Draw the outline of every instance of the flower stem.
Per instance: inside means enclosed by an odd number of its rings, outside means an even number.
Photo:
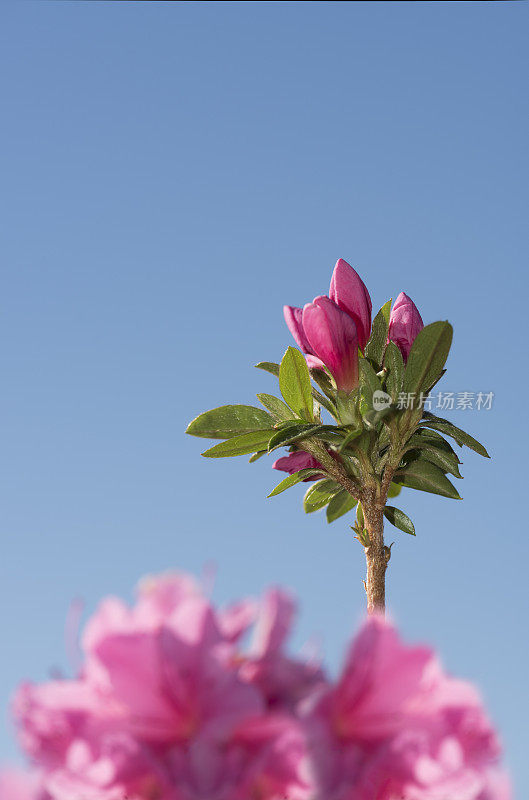
[[[368,614],[385,613],[385,576],[390,556],[390,548],[385,546],[383,532],[383,506],[372,497],[364,501],[363,506],[365,526],[369,535],[369,544],[365,548],[367,571],[365,586],[367,599]]]

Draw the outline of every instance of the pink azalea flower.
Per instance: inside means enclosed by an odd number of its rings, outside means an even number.
[[[331,280],[329,296],[335,303],[353,319],[357,331],[359,348],[363,351],[369,339],[371,331],[371,321],[372,305],[369,293],[364,283],[354,269],[344,259],[339,259],[335,266]]]
[[[95,674],[101,692],[109,694],[120,708],[125,729],[145,739],[163,742],[187,739],[202,727],[231,725],[250,713],[260,713],[261,703],[258,693],[249,686],[241,682],[230,667],[232,645],[225,639],[212,609],[204,599],[187,597],[168,618],[164,626],[151,631],[107,632],[99,640],[91,641],[91,658],[99,666]]]
[[[280,589],[272,589],[266,595],[263,602],[248,655],[241,669],[242,676],[258,687],[263,694],[269,707],[275,709],[292,710],[318,686],[324,682],[324,676],[319,663],[291,658],[284,652],[285,644],[291,629],[295,613],[295,603],[292,597]]]
[[[325,365],[334,377],[338,389],[348,393],[354,390],[358,384],[358,338],[355,324],[352,318],[326,296],[320,296],[315,298],[313,302],[304,306],[302,319],[304,332],[314,353]]]
[[[272,468],[277,470],[284,471],[291,475],[303,469],[316,469],[321,468],[321,464],[312,456],[304,451],[300,450],[291,453],[287,456],[280,458],[273,463]],[[317,475],[305,478],[303,482],[317,480],[323,477],[323,475]]]
[[[84,736],[99,725],[99,716],[103,710],[100,698],[93,688],[83,681],[59,680],[39,685],[23,683],[14,697],[13,710],[19,729],[19,737],[21,745],[27,754],[42,767],[51,768],[61,764],[72,741],[79,736]]]
[[[20,687],[14,705],[23,744],[39,775],[0,774],[0,797],[9,800],[219,800],[397,800],[511,800],[510,782],[499,766],[500,746],[478,693],[470,684],[448,677],[429,648],[404,645],[393,626],[380,618],[368,619],[348,653],[338,680],[327,682],[318,663],[291,656],[286,649],[295,610],[293,598],[278,588],[270,591],[259,606],[248,600],[217,613],[194,581],[177,574],[143,582],[136,604],[130,609],[115,598],[103,603],[88,625],[84,640],[86,660],[79,678]],[[256,618],[254,637],[246,653],[241,648],[241,637]]]
[[[342,673],[337,683],[319,701],[322,712],[328,714],[339,738],[368,742],[382,739],[393,734],[409,722],[414,713],[413,705],[425,676],[427,667],[433,659],[433,653],[427,648],[411,648],[402,644],[394,628],[379,617],[372,617],[366,622],[349,650]]]
[[[291,800],[311,800],[312,796],[306,741],[301,726],[290,717],[269,716],[249,718],[220,742],[208,737],[198,736],[187,749],[175,748],[168,757],[173,785],[177,787],[176,800],[249,800],[253,798],[261,800],[280,800],[285,797]]]
[[[325,365],[313,352],[304,331],[302,321],[303,309],[285,305],[283,310],[286,323],[293,337],[305,356],[309,368],[314,369],[324,369]]]
[[[0,772],[0,796],[1,800],[51,800],[50,796],[45,792],[39,775],[35,773],[28,773],[21,770],[8,769],[4,771]]]
[[[389,322],[388,341],[393,341],[399,348],[403,356],[405,362],[407,361],[411,348],[416,337],[424,326],[421,316],[417,308],[411,299],[402,291],[398,296],[392,309]]]
[[[147,749],[131,738],[123,734],[105,735],[96,744],[80,739],[73,741],[69,748],[62,768],[49,773],[46,779],[46,786],[53,800],[72,800],[76,798],[84,800],[125,800],[129,798],[148,799],[165,797],[169,800],[171,789],[168,777],[160,760],[156,759]]]
[[[394,800],[403,796],[408,800],[504,800],[509,797],[507,779],[498,777],[495,767],[498,763],[499,751],[496,735],[483,710],[479,697],[472,687],[450,678],[443,673],[431,650],[403,645],[392,625],[375,616],[367,621],[350,650],[341,676],[336,685],[323,691],[305,706],[320,800]]]

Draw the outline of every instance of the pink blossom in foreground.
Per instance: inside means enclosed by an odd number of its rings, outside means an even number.
[[[42,786],[42,781],[39,775],[19,770],[7,769],[0,773],[0,800],[50,800],[49,796],[44,790]]]
[[[13,706],[22,745],[36,769],[26,777],[9,771],[0,776],[0,800],[231,800],[499,800],[511,800],[509,781],[501,768],[499,741],[473,686],[447,676],[430,648],[404,645],[393,625],[376,616],[366,621],[348,651],[338,679],[330,682],[315,660],[290,656],[287,647],[295,612],[293,597],[279,589],[271,589],[260,602],[244,600],[226,609],[216,610],[196,582],[180,574],[143,581],[136,603],[130,608],[114,597],[105,601],[89,621],[83,638],[84,664],[75,679],[22,685]],[[248,647],[242,644],[245,632],[254,627]]]
[[[391,311],[389,323],[388,341],[393,341],[399,348],[406,362],[415,339],[424,326],[421,316],[417,308],[411,299],[402,291],[397,298]]]
[[[275,588],[269,591],[264,597],[249,650],[240,672],[244,678],[259,688],[265,698],[268,708],[291,711],[317,687],[322,685],[325,679],[319,663],[313,660],[294,659],[286,654],[285,648],[295,615],[295,604],[293,598],[283,590]]]

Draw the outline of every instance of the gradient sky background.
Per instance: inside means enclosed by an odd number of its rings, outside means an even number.
[[[388,541],[396,540],[389,576],[390,610],[409,639],[433,642],[452,671],[477,681],[502,732],[520,798],[529,796],[527,592],[527,279],[528,3],[173,3],[41,2],[4,2],[0,10],[1,177],[1,510],[0,620],[2,637],[0,758],[17,757],[6,710],[10,694],[21,678],[43,679],[53,667],[68,669],[63,626],[72,598],[83,597],[88,612],[107,592],[128,596],[140,575],[175,567],[199,573],[210,561],[217,565],[215,596],[222,602],[279,582],[293,588],[302,604],[295,645],[318,635],[334,669],[363,612],[363,554],[343,520],[328,526],[322,514],[303,517],[300,488],[267,501],[266,496],[278,479],[265,458],[250,467],[244,458],[218,462],[200,458],[203,442],[183,435],[188,420],[207,408],[230,402],[253,402],[256,391],[274,391],[274,378],[252,368],[258,360],[279,360],[290,339],[282,318],[282,304],[301,304],[326,291],[335,260],[343,256],[357,267],[368,285],[376,308],[403,289],[414,298],[426,322],[448,317],[455,326],[455,341],[443,390],[496,392],[493,410],[447,413],[488,445],[492,462],[464,450],[462,502],[404,491],[398,502],[416,522],[417,539],[389,528]]]

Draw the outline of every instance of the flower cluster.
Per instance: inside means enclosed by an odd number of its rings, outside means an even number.
[[[284,317],[290,331],[306,358],[308,366],[312,369],[328,369],[335,381],[337,390],[348,394],[355,390],[359,383],[359,350],[364,353],[371,334],[372,324],[372,304],[369,291],[353,267],[343,259],[338,259],[331,278],[329,296],[319,296],[302,308],[284,305]],[[389,317],[387,340],[396,343],[406,363],[415,338],[424,326],[420,313],[410,297],[401,291],[395,302]],[[319,466],[308,454],[299,451],[275,461],[273,468],[293,474],[301,469],[313,468]],[[308,481],[318,479],[313,476]]]
[[[285,649],[295,609],[291,596],[278,589],[270,590],[261,602],[244,601],[223,610],[216,610],[196,583],[184,575],[170,575],[144,582],[132,609],[117,599],[107,599],[88,623],[83,639],[84,663],[78,678],[20,687],[13,704],[23,747],[35,766],[30,777],[11,772],[0,776],[0,797],[5,800],[285,800],[509,800],[508,781],[498,765],[499,745],[474,688],[445,674],[429,648],[404,646],[393,626],[376,616],[366,621],[348,652],[338,680],[330,680],[316,661],[291,657]],[[254,628],[250,644],[244,647],[245,634]]]
[[[288,306],[284,307],[285,320],[297,344],[306,356],[310,368],[327,368],[333,376],[338,390],[349,393],[357,387],[359,382],[358,349],[363,353],[370,338],[372,322],[372,303],[368,290],[359,275],[344,259],[338,259],[332,275],[329,296],[319,296],[302,308]],[[416,336],[424,327],[422,319],[414,303],[405,293],[401,292],[392,308],[389,320],[388,341],[395,342],[406,362]]]

